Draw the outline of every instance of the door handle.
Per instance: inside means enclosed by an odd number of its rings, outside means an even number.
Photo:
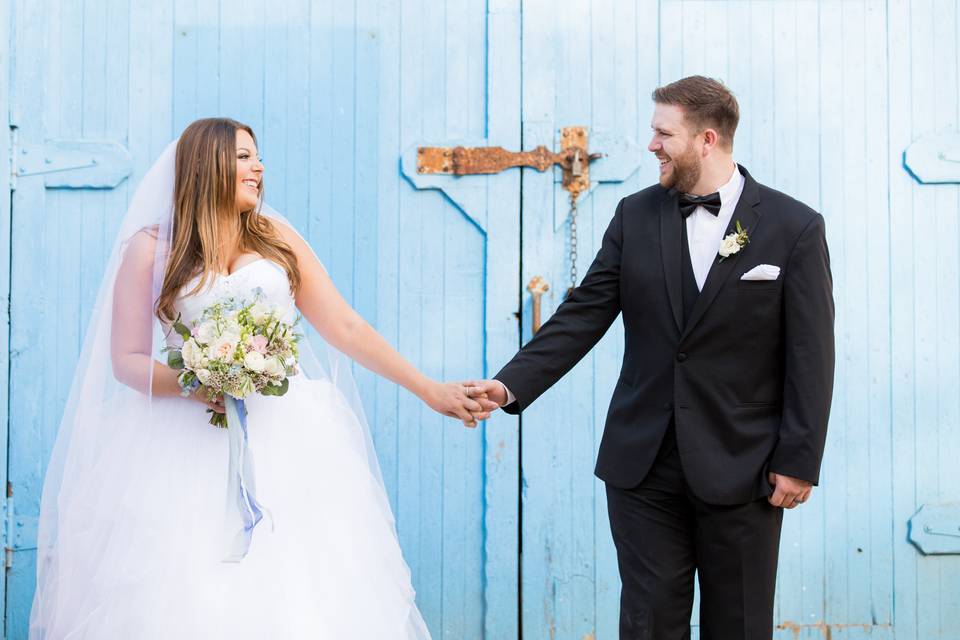
[[[541,276],[537,275],[528,284],[527,289],[531,294],[533,298],[532,321],[532,333],[535,335],[541,326],[541,299],[543,294],[549,291],[549,285]]]

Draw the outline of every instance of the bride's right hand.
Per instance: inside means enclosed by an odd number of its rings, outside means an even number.
[[[214,400],[209,400],[210,394],[207,388],[201,385],[195,391],[191,393],[189,397],[194,400],[203,404],[216,413],[224,414],[225,412],[223,397],[219,395],[214,396]]]

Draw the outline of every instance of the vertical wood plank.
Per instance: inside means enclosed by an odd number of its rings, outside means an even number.
[[[774,35],[773,14],[774,3],[762,1],[750,3],[748,8],[749,48],[749,83],[740,91],[749,92],[751,112],[748,116],[748,128],[752,130],[749,137],[750,151],[750,165],[753,177],[762,183],[770,183],[775,161],[772,131],[775,125],[774,120],[773,97],[775,89],[775,79],[773,69],[773,39]]]
[[[726,82],[729,63],[730,42],[727,27],[729,8],[726,4],[706,1],[703,7],[703,35],[700,46],[703,52],[702,61],[700,67],[702,74]]]
[[[752,52],[752,38],[744,35],[749,32],[751,9],[750,0],[734,0],[726,4],[728,8],[727,25],[727,42],[729,43],[728,66],[725,77],[725,83],[737,98],[740,111],[740,123],[735,136],[734,159],[754,172],[755,164],[752,152],[754,129],[753,125],[754,113],[750,83]]]
[[[863,550],[868,557],[870,620],[880,626],[878,636],[893,638],[894,581],[893,560],[894,549],[901,541],[892,536],[894,486],[891,471],[893,462],[891,412],[890,271],[891,218],[889,208],[874,204],[873,194],[889,192],[890,178],[886,157],[891,152],[887,122],[890,106],[887,94],[889,83],[888,55],[885,29],[889,21],[886,4],[867,1],[864,7],[865,60],[873,62],[863,72],[864,136],[864,200],[867,204],[861,218],[865,234],[863,283],[867,293],[868,320],[865,370],[862,375],[868,409],[869,439],[869,514],[868,547]]]
[[[915,478],[917,492],[915,508],[938,500],[938,418],[938,332],[937,328],[938,296],[936,272],[941,245],[924,231],[937,228],[939,192],[953,189],[948,185],[921,185],[913,188],[914,234],[908,237],[914,244],[913,267],[913,286],[915,291],[914,330],[915,359],[913,372],[916,451],[917,464]],[[937,124],[937,85],[941,79],[937,69],[946,62],[935,51],[935,15],[929,3],[913,3],[910,22],[911,36],[912,131],[914,137],[935,131]],[[920,556],[917,565],[917,638],[938,638],[942,631],[939,613],[941,605],[939,558]]]
[[[374,315],[368,318],[391,344],[401,348],[399,273],[401,256],[405,259],[407,249],[400,240],[400,192],[407,187],[395,164],[382,161],[403,152],[403,135],[400,121],[401,105],[402,63],[400,20],[400,5],[392,2],[377,3],[373,7],[377,14],[375,37],[379,44],[378,75],[377,141],[374,147],[380,160],[377,164],[378,199],[376,203],[377,283]],[[392,509],[398,518],[398,495],[400,480],[399,450],[401,437],[407,437],[406,430],[400,431],[400,396],[408,394],[386,379],[377,376],[373,390],[375,400],[366,405],[370,411],[369,418],[376,426],[373,436]]]
[[[913,195],[914,181],[903,167],[902,152],[913,140],[911,73],[911,50],[913,37],[911,26],[911,2],[907,0],[890,0],[886,34],[890,72],[888,90],[890,105],[887,128],[890,138],[888,165],[890,174],[888,218],[896,220],[898,242],[890,242],[891,320],[891,402],[893,462],[891,472],[893,488],[893,538],[901,542],[894,547],[894,630],[897,640],[917,640],[917,551],[905,542],[908,538],[907,522],[917,508],[915,475],[917,466],[915,433],[916,421],[914,406],[915,331],[914,260],[914,226],[918,221],[914,219]]]
[[[397,411],[401,417],[397,459],[399,471],[397,521],[401,543],[414,576],[414,582],[421,610],[435,634],[435,620],[439,621],[439,608],[436,604],[435,586],[430,582],[423,556],[425,542],[421,540],[421,525],[423,512],[416,488],[423,486],[421,477],[430,471],[422,466],[419,452],[424,446],[421,441],[423,429],[418,423],[422,415],[420,403],[408,394],[400,393]],[[404,249],[404,257],[399,263],[398,320],[399,333],[398,350],[416,363],[422,362],[422,320],[420,293],[423,255],[420,234],[424,224],[420,203],[434,194],[418,194],[409,189],[401,189],[399,208],[404,218],[400,226],[399,243]],[[424,90],[423,49],[424,37],[420,29],[423,6],[421,2],[406,2],[400,5],[400,68],[402,72],[399,119],[399,129],[402,149],[423,137],[422,124],[419,102]],[[405,416],[414,416],[417,422],[410,422]]]
[[[556,637],[555,604],[553,594],[552,575],[556,569],[552,564],[553,554],[560,552],[549,545],[543,511],[554,509],[558,523],[564,514],[549,498],[552,492],[548,484],[553,478],[538,473],[556,454],[551,450],[560,426],[551,433],[544,428],[536,429],[536,424],[545,422],[543,414],[527,411],[521,421],[521,582],[520,587],[522,635],[534,637]],[[547,3],[527,0],[522,3],[523,84],[522,88],[523,148],[534,148],[539,145],[554,146],[554,110],[558,101],[555,72],[559,65],[558,18]],[[522,342],[530,340],[530,309],[525,286],[534,275],[542,275],[551,285],[551,293],[544,296],[544,321],[554,305],[555,290],[564,290],[567,283],[553,265],[554,196],[552,175],[524,170],[522,174],[522,193],[521,225],[522,251],[520,285]],[[535,502],[535,493],[540,493],[544,499]],[[530,504],[540,504],[539,509],[531,508]],[[558,499],[565,500],[566,491]]]
[[[37,492],[43,466],[46,462],[42,447],[43,417],[39,411],[40,385],[18,383],[17,376],[38,370],[42,355],[39,324],[46,301],[38,291],[23,287],[26,280],[18,275],[22,266],[39,268],[37,251],[50,251],[55,244],[44,233],[32,243],[16,242],[20,237],[29,238],[32,229],[27,216],[14,216],[17,211],[43,211],[46,204],[46,193],[41,179],[16,178],[16,189],[11,196],[9,289],[10,293],[9,348],[10,353],[7,448],[10,453],[4,472],[14,492],[14,511],[28,516],[38,512]],[[18,143],[45,134],[46,115],[42,107],[47,70],[44,65],[26,65],[15,62],[11,84],[10,123],[17,127],[16,136]],[[13,31],[13,51],[18,58],[42,60],[48,33],[44,19],[54,21],[58,12],[48,4],[18,2],[15,9]],[[14,551],[12,557],[12,567],[6,574],[5,613],[5,629],[8,634],[16,633],[28,616],[34,581],[34,564],[29,553]]]
[[[381,107],[379,95],[380,67],[381,62],[378,17],[378,2],[370,0],[357,0],[355,10],[355,35],[354,106],[355,134],[351,151],[353,180],[352,208],[354,220],[353,289],[353,307],[365,318],[375,320],[380,256],[377,234],[379,212],[378,153],[379,120],[378,111]],[[362,391],[365,406],[375,410],[375,374],[355,365],[354,369],[357,382]],[[370,416],[376,425],[378,416],[374,413]]]
[[[256,131],[263,131],[264,62],[263,53],[265,0],[220,0],[220,33],[218,55],[219,116],[233,118],[250,126]],[[171,41],[169,30],[164,36]]]
[[[200,4],[194,0],[174,0],[173,14],[174,18],[173,49],[174,79],[173,90],[173,125],[175,132],[179,133],[191,122],[196,119],[196,106],[200,95],[207,92],[199,86],[196,79],[204,35],[201,31],[199,21]]]
[[[819,3],[814,1],[802,1],[797,3],[795,19],[797,34],[795,41],[794,63],[797,67],[796,114],[794,137],[783,139],[782,145],[796,144],[795,164],[796,178],[791,194],[818,211],[825,217],[827,228],[832,230],[835,218],[840,213],[833,208],[827,209],[821,199],[820,183],[821,165],[821,137],[809,133],[821,129],[821,91],[820,60],[822,55],[819,34]],[[801,556],[799,581],[794,583],[794,590],[781,595],[780,602],[792,595],[801,601],[796,621],[803,624],[815,624],[824,619],[825,586],[822,577],[827,560],[828,535],[825,525],[825,483],[821,482],[821,487],[815,491],[811,500],[799,513]],[[788,164],[777,164],[777,182],[788,179],[791,168]],[[781,564],[786,555],[797,551],[781,542]],[[784,614],[784,606],[780,603],[777,622],[791,620]],[[784,526],[797,525],[796,519],[788,515]],[[825,465],[830,465],[827,457]]]
[[[869,308],[867,282],[869,266],[866,250],[866,234],[861,232],[869,223],[865,157],[867,130],[863,127],[843,126],[840,159],[842,163],[842,199],[834,202],[842,207],[843,215],[838,229],[833,232],[842,234],[839,275],[842,280],[839,297],[841,310],[837,323],[843,374],[838,379],[843,401],[842,405],[845,443],[844,469],[846,541],[832,549],[838,560],[845,559],[848,584],[834,584],[835,593],[844,600],[843,619],[858,622],[872,621],[870,594],[870,525],[872,500],[883,501],[888,492],[886,485],[870,486],[870,415],[868,403],[869,375],[869,315],[855,311]],[[864,99],[866,68],[864,2],[843,3],[841,18],[842,101],[839,110],[842,123],[863,122],[868,108]],[[875,65],[870,72],[877,73]]]
[[[822,209],[828,213],[839,205],[842,215],[830,216],[831,224],[827,230],[834,284],[834,297],[837,302],[835,329],[837,337],[837,364],[833,405],[827,437],[825,463],[821,478],[827,538],[836,541],[827,548],[827,561],[824,570],[824,598],[823,621],[827,623],[849,619],[845,593],[850,580],[845,541],[849,539],[848,520],[845,516],[848,505],[843,486],[846,475],[843,462],[851,453],[848,449],[846,414],[845,320],[846,316],[845,297],[847,288],[845,252],[843,243],[845,227],[843,164],[844,157],[842,144],[844,132],[842,113],[843,80],[841,60],[843,38],[842,5],[835,3],[821,5],[820,15],[821,109],[821,154],[820,161]]]
[[[683,3],[676,0],[661,0],[659,7],[659,63],[660,75],[658,85],[665,85],[680,79],[684,76],[683,59]]]
[[[426,470],[416,488],[404,487],[408,491],[416,491],[420,502],[421,518],[419,525],[420,561],[422,586],[418,589],[424,614],[438,632],[445,627],[447,613],[444,609],[442,564],[444,500],[443,485],[446,462],[443,458],[444,428],[459,428],[437,416],[421,405],[419,455]],[[439,195],[431,192],[420,204],[420,228],[416,241],[420,246],[419,292],[415,299],[420,312],[420,369],[433,379],[443,379],[444,354],[443,349],[443,293],[447,283],[443,267],[447,251],[441,238],[448,216],[457,215]],[[421,94],[417,96],[418,108],[423,117],[420,132],[423,139],[446,139],[446,109],[443,101],[430,99],[433,94],[446,95],[446,86],[442,80],[448,53],[444,44],[444,11],[438,11],[434,3],[420,5],[419,22],[419,36],[423,39],[422,64],[425,76]]]
[[[775,164],[771,167],[774,187],[790,194],[796,194],[799,169],[796,133],[802,126],[798,116],[798,98],[799,84],[797,76],[800,68],[798,55],[799,39],[796,2],[778,4],[774,7],[773,74],[776,87],[773,98],[773,111],[776,125],[771,132],[775,151]],[[806,505],[797,512],[785,511],[781,536],[775,608],[775,619],[779,622],[785,621],[802,624],[808,621],[803,618],[804,597],[803,562],[808,551],[802,537],[801,521],[813,505]],[[803,50],[816,52],[816,38],[802,42]]]
[[[692,75],[705,75],[706,59],[706,40],[714,37],[712,33],[708,34],[705,18],[708,2],[704,0],[683,0],[681,4],[681,36],[681,49],[680,54],[682,62],[681,75],[685,77]]]
[[[14,62],[12,55],[16,41],[13,19],[13,2],[0,3],[0,115],[6,114],[5,121],[0,122],[0,175],[5,176],[0,181],[5,192],[0,201],[0,256],[10,256],[11,246],[11,206],[12,196],[8,190],[13,187],[11,150],[12,140],[11,128],[13,112],[10,97],[14,84]],[[10,306],[11,276],[9,261],[5,260],[0,268],[0,423],[0,486],[6,487],[8,463],[8,440],[10,425],[9,401],[10,331]],[[6,620],[7,584],[5,579],[0,584],[0,612]],[[8,629],[4,626],[4,632],[8,634]]]
[[[306,7],[302,3],[279,3],[269,7],[269,18],[264,21],[261,55],[263,59],[264,73],[262,81],[262,129],[256,130],[258,150],[264,165],[263,185],[265,201],[288,218],[295,226],[299,221],[297,216],[290,218],[290,213],[303,213],[290,210],[287,186],[298,174],[292,173],[306,165],[306,147],[301,147],[300,162],[290,163],[290,157],[295,148],[290,150],[287,129],[288,123],[304,122],[307,113],[304,105],[291,105],[291,100],[297,100],[297,90],[305,91],[306,75],[299,72],[299,67],[291,65],[290,49],[301,56],[306,55]],[[301,106],[301,113],[295,112],[296,106]]]
[[[318,151],[329,156],[329,191],[325,194],[328,208],[313,209],[315,215],[319,214],[324,230],[323,236],[314,236],[326,252],[328,269],[342,294],[352,304],[357,293],[354,268],[356,258],[355,245],[357,222],[353,214],[356,179],[354,172],[355,147],[357,132],[356,107],[356,0],[332,4],[329,8],[329,21],[325,37],[330,38],[329,59],[330,82],[327,86],[330,96],[329,127]]]
[[[932,502],[944,503],[956,501],[960,484],[960,468],[956,463],[960,445],[960,370],[960,304],[958,286],[960,279],[960,226],[958,222],[960,190],[956,184],[938,185],[934,192],[934,208],[931,213],[935,242],[926,234],[919,235],[920,246],[932,247],[935,254],[935,314],[932,319],[935,326],[935,367],[930,372],[936,380],[930,380],[932,400],[936,407],[936,435],[931,437],[935,443],[936,477],[925,491]],[[932,101],[933,118],[929,125],[934,132],[960,129],[960,99],[957,76],[959,68],[957,38],[958,9],[956,1],[936,0],[931,8],[933,31],[930,49],[933,55],[931,71],[935,72]],[[956,634],[960,618],[960,554],[928,559],[936,566],[935,584],[938,592],[936,623],[931,620],[931,637],[945,638]]]
[[[484,426],[485,473],[484,502],[484,638],[516,638],[519,634],[520,554],[520,438],[518,418],[498,411]],[[486,345],[485,375],[493,375],[518,347],[518,320],[515,314],[519,307],[520,244],[521,171],[510,171],[490,178],[487,183],[487,213],[485,317]],[[517,149],[521,147],[521,122],[522,0],[489,0],[486,18],[487,41],[486,60],[487,73],[486,130],[491,144]]]

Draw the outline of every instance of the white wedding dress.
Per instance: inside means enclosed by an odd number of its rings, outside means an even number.
[[[130,473],[75,492],[69,499],[89,505],[75,521],[60,523],[56,603],[46,628],[30,637],[61,640],[318,639],[428,639],[429,633],[415,605],[409,570],[403,561],[385,491],[368,464],[357,417],[342,394],[328,379],[312,380],[300,375],[292,377],[288,393],[280,397],[251,396],[246,400],[249,443],[254,462],[257,499],[271,515],[255,527],[248,555],[238,563],[223,562],[228,541],[223,529],[228,477],[228,432],[209,425],[203,405],[185,398],[154,398],[148,410],[148,398],[128,388],[116,408],[117,431],[151,428],[153,434],[134,461],[110,460],[111,452],[103,452],[105,468],[128,469]],[[208,305],[226,296],[247,297],[259,286],[267,303],[277,305],[291,322],[297,314],[284,270],[271,260],[259,259],[228,275],[217,276],[206,290],[178,300],[177,309],[188,324]],[[85,537],[85,522],[114,518],[112,540]],[[117,455],[131,456],[130,448],[119,446]]]

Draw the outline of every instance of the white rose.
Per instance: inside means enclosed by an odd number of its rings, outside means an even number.
[[[282,362],[277,357],[272,357],[267,359],[264,369],[264,373],[273,378],[281,377],[285,372],[285,368]]]
[[[232,317],[224,322],[223,334],[227,334],[236,335],[239,340],[239,335],[242,331],[242,327],[235,317]]]
[[[267,364],[263,355],[256,351],[252,351],[247,353],[244,360],[245,367],[257,373],[263,372]]]
[[[732,233],[731,233],[722,240],[719,252],[720,255],[725,258],[740,251],[741,246],[737,241],[737,235]]]
[[[255,303],[250,309],[250,315],[252,319],[257,325],[261,325],[271,318],[273,311],[270,307],[262,303]]]
[[[209,382],[211,374],[210,370],[204,369],[200,369],[196,371],[197,378],[201,384],[205,385]]]
[[[186,366],[191,369],[195,369],[200,356],[199,349],[195,341],[191,338],[185,341],[181,349],[181,355]]]
[[[198,326],[196,336],[201,343],[209,345],[216,337],[216,326],[214,322],[210,321],[205,321]]]

